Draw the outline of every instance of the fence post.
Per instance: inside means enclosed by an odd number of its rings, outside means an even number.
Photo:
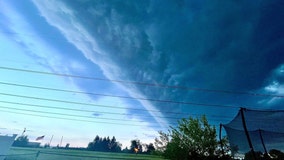
[[[268,153],[265,145],[264,142],[262,134],[262,130],[260,129],[259,128],[259,133],[261,141],[262,144],[266,155],[268,155]]]
[[[37,160],[38,156],[39,158],[40,152],[41,151],[38,151],[35,157],[35,160]]]
[[[219,137],[220,144],[222,153],[222,157],[223,156],[225,155],[222,141],[222,134],[221,136],[222,132],[222,126],[223,126],[221,122],[220,124]]]
[[[241,108],[240,110],[242,119],[243,127],[249,144],[249,146],[253,155],[254,160],[256,160],[256,157],[252,143],[249,135],[249,132],[248,132],[245,120],[244,113],[245,108]]]

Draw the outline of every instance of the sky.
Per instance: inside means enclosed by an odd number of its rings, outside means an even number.
[[[102,137],[113,136],[125,146],[129,146],[132,139],[138,139],[145,143],[153,142],[159,131],[167,131],[170,126],[176,126],[178,119],[206,115],[209,123],[217,127],[220,123],[227,124],[236,115],[240,107],[255,109],[283,110],[284,82],[284,15],[284,3],[279,0],[265,1],[261,0],[245,1],[171,0],[158,1],[152,0],[137,1],[129,0],[75,0],[71,1],[63,0],[0,0],[0,118],[0,134],[22,134],[25,127],[30,141],[35,141],[36,137],[46,135],[41,144],[50,143],[54,146],[62,142],[62,146],[68,143],[74,147],[85,147],[98,135]]]

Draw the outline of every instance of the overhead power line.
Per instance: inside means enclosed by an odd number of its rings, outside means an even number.
[[[57,115],[62,116],[68,116],[82,118],[100,119],[106,120],[117,121],[125,121],[125,119],[117,118],[106,118],[102,117],[88,116],[81,115],[75,114],[77,115],[73,114],[59,113],[55,112],[41,111],[28,109],[24,109],[13,107],[8,107],[0,106],[0,108],[8,109],[13,110],[21,111],[32,112],[36,113],[49,114]],[[144,122],[142,121],[132,121],[135,122]]]
[[[17,114],[29,116],[41,117],[46,118],[59,119],[64,120],[79,121],[84,122],[99,123],[103,124],[118,125],[136,126],[141,127],[141,126],[145,126],[146,125],[136,124],[127,124],[123,123],[107,122],[103,122],[90,120],[76,119],[72,118],[58,117],[43,115],[34,114],[19,112],[12,111],[8,110],[8,111],[4,109],[5,110],[1,109],[0,110],[2,112]],[[160,126],[155,126],[158,127]],[[152,127],[151,125],[150,127]]]
[[[38,111],[27,109],[21,109],[13,107],[8,107],[0,106],[0,109],[1,107],[0,111],[5,112],[18,114],[25,115],[42,117],[59,119],[68,120],[78,121],[89,122],[99,123],[106,124],[122,125],[139,126],[145,126],[145,125],[129,123],[118,123],[102,121],[95,121],[79,119],[70,118],[62,117],[57,117],[49,116],[50,114],[53,115],[65,116],[74,117],[78,118],[78,117],[82,118],[86,118],[97,119],[94,117],[86,116],[70,114],[62,113],[51,112],[43,111]],[[104,118],[96,118],[99,119],[109,120],[113,120],[126,121],[122,119]],[[19,112],[14,112],[16,111],[20,111],[37,113],[36,116],[35,114]],[[177,123],[177,122],[175,123],[169,123],[164,125],[171,125],[169,124],[176,125]],[[157,126],[151,125],[151,127],[159,127],[161,126]],[[42,114],[49,114],[47,115],[39,115],[38,113]],[[145,121],[141,121],[137,123],[142,123]],[[5,110],[3,110],[4,109],[8,109],[9,111]],[[152,122],[151,124],[157,124]],[[258,122],[254,120],[253,122]],[[262,122],[260,119],[259,122]],[[14,110],[12,111],[9,110]],[[247,120],[250,121],[252,120]],[[159,123],[162,124],[164,123]]]
[[[168,100],[164,100],[147,98],[133,97],[117,95],[112,95],[97,93],[86,92],[78,91],[68,90],[53,88],[43,87],[39,86],[35,86],[19,84],[3,82],[0,82],[0,84],[16,86],[22,87],[39,89],[46,90],[57,91],[64,92],[68,92],[75,93],[92,95],[99,96],[111,97],[118,98],[129,99],[140,100],[156,102],[165,103],[181,104],[188,105],[205,106],[217,107],[232,108],[239,108],[237,107],[224,105],[214,104],[209,104],[190,102],[176,101]]]
[[[107,118],[101,117],[89,116],[74,114],[60,113],[56,112],[42,111],[28,109],[24,109],[13,107],[8,107],[0,106],[0,108],[7,109],[15,111],[20,111],[36,113],[51,115],[66,116],[79,118],[96,119],[96,120],[99,119],[111,121],[121,121],[125,122],[126,120],[127,119],[115,118]],[[131,122],[140,123],[146,122],[141,120],[139,121],[135,120],[131,120]],[[178,123],[177,122],[173,123],[164,124],[163,122],[159,122],[157,123],[166,125],[170,124],[174,125]],[[129,125],[145,126],[143,125],[129,123],[125,123],[126,125],[131,124]],[[101,121],[98,121],[98,122],[102,122]],[[106,121],[102,121],[103,122],[105,122]],[[151,123],[154,124],[156,123]]]
[[[70,108],[62,107],[56,107],[52,106],[42,105],[27,103],[12,102],[8,101],[1,101],[0,99],[0,103],[11,104],[24,106],[28,106],[33,107],[47,109],[55,109],[67,111],[85,112],[90,113],[107,114],[115,115],[132,116],[133,114],[127,113],[123,113],[109,112],[105,112],[93,110],[79,109]],[[227,116],[221,115],[223,116],[215,115],[205,115],[208,117],[213,118],[211,119],[215,118],[219,120],[221,119],[219,118],[225,119],[225,118],[229,119],[233,118],[231,116]],[[177,120],[182,118],[180,117],[174,117],[160,116],[156,116],[154,117],[169,119],[173,119]],[[194,116],[201,116],[201,114],[196,114],[184,112],[182,114],[186,115],[185,119],[186,117],[187,119],[189,115]],[[149,118],[153,118],[153,116],[142,114],[135,114],[135,115],[139,116],[143,116],[143,118],[147,117]]]
[[[70,77],[75,78],[92,80],[101,81],[105,81],[118,83],[129,84],[133,84],[137,85],[148,86],[164,88],[170,88],[186,90],[190,90],[204,92],[210,92],[219,93],[232,94],[247,95],[254,96],[269,97],[284,98],[284,95],[270,94],[266,94],[250,92],[237,91],[223,90],[212,89],[198,88],[189,87],[181,86],[166,85],[162,84],[154,83],[150,83],[134,81],[130,81],[118,80],[102,78],[94,77],[83,76],[67,74],[57,73],[51,72],[47,72],[31,70],[15,68],[7,67],[0,66],[0,69],[13,71],[26,72],[32,73],[49,75],[66,77]]]
[[[93,110],[82,109],[78,109],[62,107],[58,107],[43,105],[34,104],[26,103],[13,102],[7,101],[0,101],[0,103],[13,104],[17,105],[28,106],[40,108],[49,109],[54,109],[70,111],[84,112],[91,113],[105,114],[118,115],[128,116],[132,116],[133,114],[122,113],[110,112],[105,112]],[[154,116],[160,118],[174,119],[178,119],[180,118],[174,117],[170,117],[158,116]],[[135,115],[152,118],[152,116],[141,114],[137,114]],[[231,118],[230,116],[229,118]]]
[[[148,110],[137,108],[119,107],[115,106],[101,105],[91,103],[87,103],[72,101],[63,100],[57,99],[53,99],[37,97],[28,96],[13,94],[5,93],[1,93],[0,91],[0,95],[3,95],[17,97],[33,99],[39,100],[50,101],[64,103],[73,104],[89,106],[103,107],[106,108],[124,109],[134,110],[156,112],[164,113],[175,114],[181,114],[178,112],[163,111],[155,110]],[[211,104],[196,103],[190,102],[184,102],[183,104],[193,105],[198,106],[216,107],[229,108],[239,108],[239,107],[223,105]]]

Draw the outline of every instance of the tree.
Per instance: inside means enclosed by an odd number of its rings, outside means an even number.
[[[101,138],[97,135],[93,141],[94,142],[90,142],[88,145],[87,149],[95,151],[103,151],[102,140],[103,142],[102,138]]]
[[[14,146],[21,147],[26,147],[27,146],[29,141],[28,136],[24,135],[19,136],[17,139],[16,139],[12,145]]]
[[[125,147],[122,151],[124,153],[131,153],[129,149],[127,148],[129,147]]]
[[[260,160],[264,160],[262,152],[258,151],[256,151],[255,150],[254,155],[252,151],[248,151],[250,152],[245,153],[245,157],[244,160],[256,160],[254,159]],[[255,155],[255,159],[254,157]]]
[[[44,146],[44,148],[50,148],[50,144],[49,143],[45,143]]]
[[[155,151],[155,147],[154,147],[153,143],[149,143],[151,144],[146,144],[146,153],[149,154],[153,153]]]
[[[108,146],[111,152],[120,152],[121,151],[121,147],[122,145],[118,142],[117,142],[115,137],[113,135],[113,137],[109,143]]]
[[[284,153],[279,150],[273,149],[269,151],[269,155],[270,155],[272,159],[281,160],[283,160],[284,158]]]
[[[105,152],[109,151],[108,146],[108,145],[110,141],[109,137],[105,138],[107,137],[104,137],[101,143],[101,146],[102,150],[100,150]]]
[[[70,145],[68,142],[65,147],[65,149],[69,149]]]
[[[218,157],[220,159],[229,160],[227,159],[232,159],[234,153],[235,154],[237,152],[238,148],[234,147],[233,146],[233,150],[230,146],[229,141],[227,136],[226,136],[222,138],[221,139],[218,143],[217,149],[216,149],[215,153]]]
[[[218,144],[216,137],[216,131],[215,127],[210,126],[205,116],[203,116],[199,119],[197,118],[195,119],[191,117],[188,119],[182,119],[178,122],[178,126],[175,128],[171,127],[171,131],[170,129],[168,134],[160,132],[160,140],[156,140],[155,144],[157,147],[157,149],[163,151],[163,155],[167,158],[172,159],[203,159],[212,157],[212,158],[216,156],[216,152]],[[166,146],[158,146],[162,144]]]
[[[93,141],[94,142],[89,142],[87,149],[90,150],[96,151],[111,152],[120,152],[121,150],[121,144],[118,142],[117,142],[115,137],[114,136],[111,140],[109,139],[111,138],[107,137],[102,138],[97,135]]]
[[[156,152],[164,152],[166,149],[166,147],[169,142],[169,134],[167,134],[161,131],[157,132],[159,133],[159,138],[155,138],[155,142],[154,142],[156,150]]]
[[[130,149],[131,152],[141,153],[142,151],[142,143],[141,145],[140,140],[136,139],[137,140],[131,140],[131,144]]]

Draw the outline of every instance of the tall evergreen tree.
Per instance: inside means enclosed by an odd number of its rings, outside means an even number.
[[[110,152],[120,152],[121,150],[121,145],[120,143],[116,141],[115,137],[113,137],[111,141],[109,137],[100,137],[97,135],[93,141],[94,142],[89,142],[88,147],[88,148],[86,149],[95,151]]]

